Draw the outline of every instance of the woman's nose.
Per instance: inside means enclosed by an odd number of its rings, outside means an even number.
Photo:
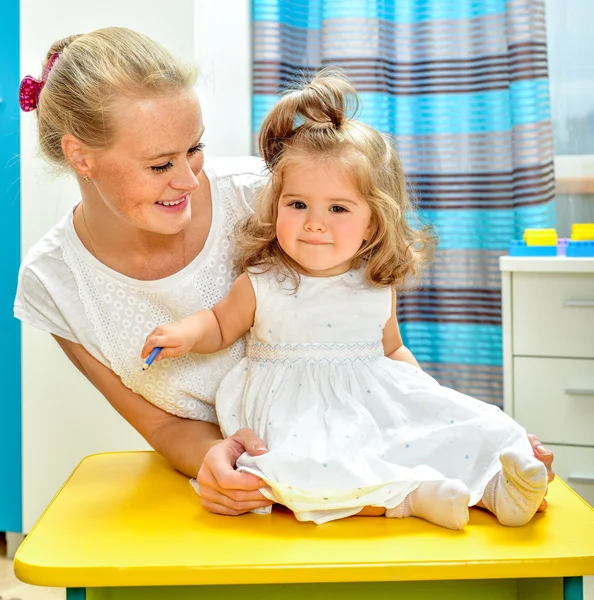
[[[197,188],[199,184],[198,181],[198,173],[195,173],[190,164],[186,160],[185,167],[179,172],[178,172],[171,182],[171,186],[175,189],[180,189],[186,191],[191,192]]]

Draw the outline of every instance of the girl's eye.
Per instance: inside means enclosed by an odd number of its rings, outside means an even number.
[[[330,211],[336,213],[340,213],[347,212],[347,208],[346,210],[344,207],[336,205],[332,206],[331,205]]]
[[[307,208],[305,204],[305,203],[299,201],[295,201],[290,204],[290,206],[291,206],[298,210],[303,210]]]
[[[156,173],[162,173],[168,170],[174,166],[170,161],[162,165],[154,166],[150,168]],[[205,145],[204,143],[199,143],[193,147],[188,150],[188,154],[194,155],[200,152],[204,149]]]
[[[173,167],[173,165],[170,161],[162,165],[156,166],[152,166],[151,169],[156,173],[162,173],[168,170]]]

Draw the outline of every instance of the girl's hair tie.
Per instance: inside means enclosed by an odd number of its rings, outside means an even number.
[[[43,72],[41,80],[39,80],[29,75],[25,76],[21,82],[19,90],[19,101],[21,109],[25,112],[28,112],[36,109],[38,105],[39,96],[47,80],[47,78],[56,60],[60,56],[60,52],[55,52],[48,60]]]

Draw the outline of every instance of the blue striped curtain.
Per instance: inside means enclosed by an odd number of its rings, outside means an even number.
[[[362,120],[395,137],[411,188],[418,198],[421,217],[435,224],[441,239],[434,264],[422,288],[404,295],[399,302],[398,316],[405,341],[428,372],[445,385],[501,406],[502,392],[501,296],[498,257],[505,253],[509,239],[521,237],[524,227],[554,227],[553,147],[550,121],[544,5],[542,0],[258,0],[253,0],[253,136],[279,93],[301,75],[331,64],[343,67],[362,95]]]

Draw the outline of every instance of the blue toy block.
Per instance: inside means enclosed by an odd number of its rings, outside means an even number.
[[[594,241],[569,241],[566,251],[566,257],[594,257]]]
[[[509,246],[509,256],[522,256],[527,257],[532,256],[536,257],[557,256],[557,246],[528,246],[524,240],[511,240]]]
[[[566,256],[566,252],[567,246],[569,242],[569,238],[560,238],[558,239],[557,248],[557,255],[560,256]]]

